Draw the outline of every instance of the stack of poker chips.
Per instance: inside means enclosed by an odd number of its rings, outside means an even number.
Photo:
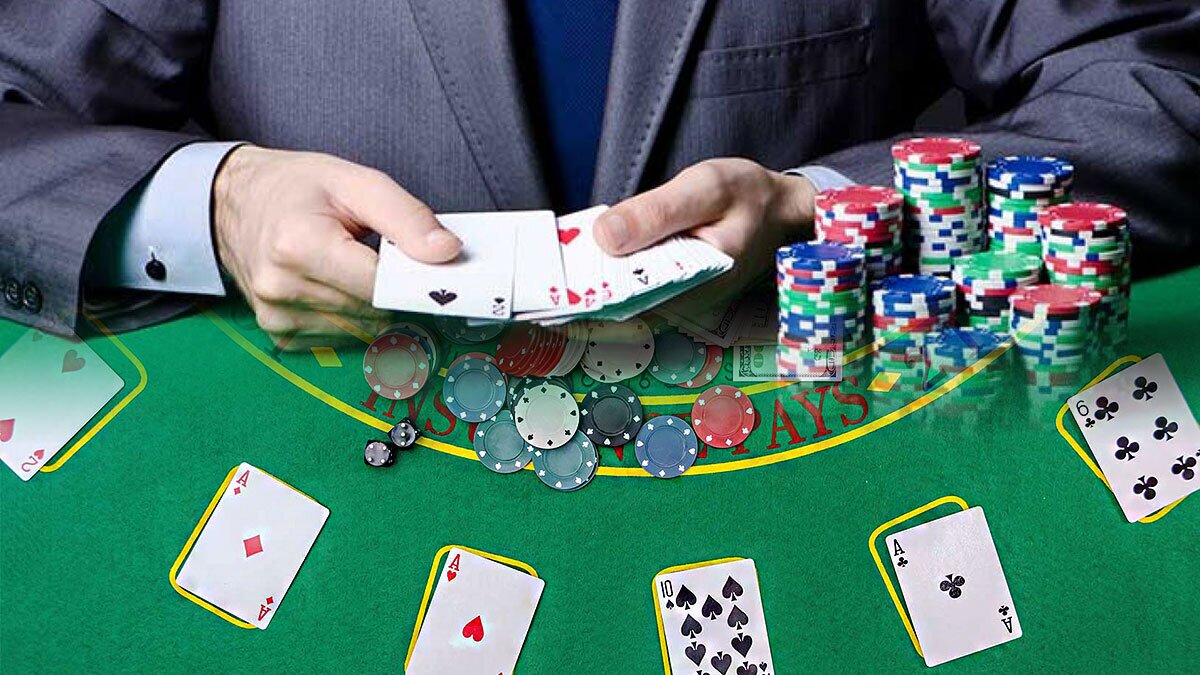
[[[1085,362],[1092,344],[1096,313],[1100,305],[1102,294],[1091,289],[1053,284],[1042,284],[1018,290],[1009,297],[1011,314],[1011,335],[1024,367],[1027,380],[1037,394],[1059,401],[1078,390],[1082,374],[1086,371]]]
[[[1074,176],[1074,166],[1068,162],[1053,157],[1009,156],[987,163],[988,223],[992,250],[1016,252],[1042,256],[1038,215],[1044,208],[1069,201],[1069,192]]]
[[[892,146],[895,187],[903,193],[905,205],[905,246],[910,265],[923,274],[950,275],[954,258],[982,250],[986,239],[982,204],[983,190],[980,178],[981,149],[978,144],[958,138],[916,138],[899,142]]]
[[[1129,311],[1131,278],[1130,259],[1131,246],[1127,215],[1122,209],[1106,204],[1081,202],[1053,206],[1044,210],[1039,217],[1042,235],[1042,251],[1050,280],[1061,285],[1088,288],[1099,292],[1102,297],[1098,320],[1099,338],[1105,346],[1117,345],[1125,341]]]
[[[903,259],[902,227],[903,223],[903,196],[890,188],[871,186],[851,186],[823,191],[816,195],[814,214],[817,241],[837,243],[861,247],[865,253],[865,263],[869,279],[878,279],[900,272]]]
[[[956,262],[952,273],[953,279],[961,294],[967,325],[978,328],[985,328],[1000,334],[1007,334],[1009,327],[1009,297],[1020,289],[1037,284],[1040,280],[1042,262],[1040,257],[1013,252],[989,251],[961,257]]]
[[[832,353],[843,355],[862,346],[867,338],[866,274],[864,250],[860,248],[831,243],[801,243],[780,248],[776,254],[779,307],[779,346],[777,354],[780,377],[801,377],[824,371],[828,365]]]
[[[951,389],[931,407],[935,414],[956,422],[978,423],[988,419],[1004,383],[1005,373],[1003,355],[986,366],[978,366],[981,360],[1003,345],[1003,338],[986,328],[948,328],[930,334],[927,339],[926,351],[929,373],[926,382],[927,389],[934,389],[975,365],[978,370]]]
[[[876,342],[871,364],[877,374],[889,373],[897,377],[887,391],[918,395],[924,392],[927,379],[925,350],[927,333],[953,324],[955,308],[955,286],[950,280],[938,276],[905,274],[887,277],[872,284],[873,325]]]

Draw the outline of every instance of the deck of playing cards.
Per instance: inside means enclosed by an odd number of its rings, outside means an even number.
[[[515,320],[535,321],[546,324],[563,323],[581,317],[623,321],[731,270],[734,260],[707,243],[693,237],[675,236],[648,248],[623,257],[609,256],[600,249],[593,234],[594,221],[608,207],[600,206],[556,219],[550,211],[528,211],[438,215],[439,221],[461,239],[464,247],[458,258],[445,264],[425,264],[407,257],[392,241],[381,241],[373,304],[378,308],[463,317],[479,322]]]
[[[898,532],[886,538],[887,550],[927,666],[935,666],[1021,637],[1022,630],[982,507],[975,507]]]
[[[1113,375],[1068,400],[1068,405],[1128,521],[1135,522],[1200,489],[1200,428],[1161,354],[1155,354]]]
[[[124,386],[123,380],[82,340],[63,338],[32,329],[19,338],[0,358],[0,460],[26,482],[55,456]]]
[[[448,552],[405,669],[408,675],[459,673],[473,675],[512,674],[545,585],[543,580],[498,562],[453,546]]]
[[[754,560],[740,559],[732,561],[659,573],[653,581],[671,672],[677,675],[715,672],[725,674],[771,675],[775,673]]]
[[[256,467],[243,463],[236,469],[177,576],[179,586],[230,614],[261,629],[267,628],[328,517],[329,510],[309,497]]]

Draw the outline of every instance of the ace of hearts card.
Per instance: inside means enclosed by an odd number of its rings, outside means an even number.
[[[329,510],[306,495],[256,467],[243,463],[236,468],[175,579],[180,587],[258,629],[267,629],[328,517]]]
[[[542,579],[499,562],[458,547],[449,547],[435,587],[420,623],[405,670],[408,675],[426,675],[452,673],[459,675],[512,675],[545,585]]]
[[[755,564],[750,558],[664,570],[654,577],[654,590],[663,644],[672,674],[685,675],[698,672],[725,675],[771,675],[775,673]]]

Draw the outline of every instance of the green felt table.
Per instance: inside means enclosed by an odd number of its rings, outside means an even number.
[[[677,480],[655,480],[637,469],[632,452],[602,451],[602,474],[578,493],[558,493],[531,474],[495,475],[470,457],[468,424],[455,423],[440,400],[440,378],[389,414],[388,401],[372,399],[361,375],[362,341],[336,350],[341,366],[321,366],[312,353],[275,353],[241,305],[229,301],[170,323],[117,336],[147,378],[112,339],[97,331],[86,339],[124,377],[126,406],[73,455],[24,484],[11,474],[0,475],[0,663],[6,672],[113,671],[401,670],[434,554],[446,544],[460,544],[525,561],[548,582],[517,669],[522,673],[656,673],[662,666],[650,580],[665,567],[729,556],[751,557],[757,564],[777,671],[923,671],[869,551],[868,538],[877,526],[937,498],[952,494],[986,511],[1025,634],[1021,639],[940,667],[941,671],[1185,671],[1200,661],[1200,644],[1188,630],[1200,601],[1200,503],[1193,497],[1154,523],[1127,524],[1112,496],[1056,429],[1055,415],[1069,391],[1042,396],[1026,387],[1018,364],[1005,355],[987,368],[1000,371],[995,390],[970,406],[946,381],[924,396],[901,380],[888,392],[868,391],[877,367],[868,356],[849,367],[842,383],[746,383],[762,421],[744,446],[706,450],[693,470]],[[168,580],[169,570],[227,472],[243,460],[271,472],[328,506],[332,514],[269,629],[238,629],[178,595]],[[1163,353],[1188,399],[1199,406],[1200,268],[1135,284],[1129,342],[1085,373],[1086,382],[1116,356]],[[418,420],[424,443],[386,470],[364,466],[361,447],[402,415]],[[694,392],[634,379],[650,414],[688,414]],[[3,323],[0,346],[16,339],[24,328]],[[443,364],[467,347],[443,343]],[[919,518],[926,521],[956,508],[944,505]],[[588,384],[577,371],[572,383],[580,394]],[[1065,430],[1081,438],[1068,414]]]

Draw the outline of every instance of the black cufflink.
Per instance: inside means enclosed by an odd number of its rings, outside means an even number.
[[[9,279],[4,282],[3,292],[5,300],[9,306],[15,309],[21,308],[23,302],[22,295],[22,287],[19,281],[15,279]]]
[[[31,282],[26,284],[23,290],[23,304],[25,309],[29,312],[34,314],[39,313],[43,303],[42,295],[37,286]]]
[[[165,264],[160,261],[151,252],[151,258],[146,264],[144,270],[147,276],[151,279],[160,282],[164,281],[167,275],[167,270]]]

